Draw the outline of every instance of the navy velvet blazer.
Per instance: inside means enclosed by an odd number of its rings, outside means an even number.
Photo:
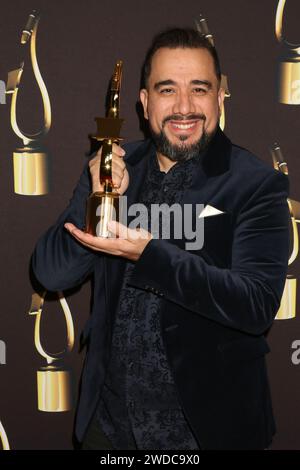
[[[152,239],[136,263],[130,285],[156,293],[162,298],[161,325],[164,344],[181,403],[191,427],[203,449],[262,449],[270,445],[275,429],[265,356],[270,350],[265,337],[279,308],[287,271],[289,252],[288,178],[243,148],[233,145],[219,128],[211,142],[208,150],[194,175],[192,186],[184,192],[181,203],[208,204],[219,209],[222,213],[204,218],[204,246],[197,251],[185,250],[185,240]],[[55,223],[37,242],[31,261],[34,274],[47,290],[55,291],[68,289],[81,284],[92,272],[94,281],[92,312],[82,335],[87,348],[75,427],[77,438],[82,440],[95,410],[103,382],[109,356],[112,328],[125,266],[125,259],[93,251],[81,245],[63,227],[64,222],[72,222],[81,228],[85,226],[86,200],[92,189],[87,162],[68,206]],[[129,205],[137,201],[147,166],[147,159],[155,156],[155,150],[151,140],[125,145],[127,166],[131,181],[126,192]]]

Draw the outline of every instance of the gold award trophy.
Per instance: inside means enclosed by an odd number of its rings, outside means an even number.
[[[213,46],[214,46],[214,42],[213,35],[210,33],[206,19],[201,15],[199,20],[195,20],[195,25],[198,32],[210,41]],[[223,88],[225,92],[225,96],[226,98],[231,96],[230,92],[229,92],[227,76],[226,76],[222,74],[221,77],[221,88]],[[224,101],[222,107],[221,111],[220,124],[219,124],[221,129],[224,130],[225,126],[225,112]]]
[[[300,103],[300,44],[290,44],[284,37],[282,31],[283,13],[286,2],[286,0],[279,0],[276,13],[275,33],[278,40],[282,46],[282,52],[279,63],[278,78],[278,98],[279,102],[284,104],[299,105]]]
[[[14,192],[23,195],[41,195],[49,193],[48,160],[48,156],[41,144],[40,139],[48,133],[51,125],[51,107],[48,93],[40,72],[37,60],[36,49],[36,38],[38,25],[40,17],[35,9],[29,16],[26,26],[22,33],[21,44],[26,45],[30,40],[30,53],[33,72],[42,96],[44,112],[44,125],[38,133],[34,134],[23,133],[18,126],[16,114],[17,100],[22,75],[24,67],[24,62],[21,63],[20,68],[9,72],[6,93],[12,94],[11,105],[11,125],[13,130],[23,141],[24,147],[15,150],[13,155],[14,177]]]
[[[296,298],[297,280],[295,276],[291,274],[288,274],[286,280],[280,306],[275,319],[279,320],[296,318]],[[299,241],[297,223],[300,223],[300,203],[288,198],[287,200],[291,218],[292,238],[291,242],[292,250],[288,263],[289,267],[294,262],[298,255],[299,247]],[[288,176],[288,167],[286,162],[283,157],[279,144],[275,143],[271,150],[274,168],[279,171]]]
[[[101,185],[103,185],[103,191],[97,191],[91,194],[87,201],[86,226],[86,232],[92,235],[106,238],[111,236],[107,226],[108,222],[112,220],[120,221],[119,206],[119,194],[114,190],[112,180],[112,147],[113,143],[119,143],[121,139],[120,132],[123,120],[119,118],[120,97],[120,93],[122,74],[122,62],[121,60],[116,63],[111,82],[108,111],[105,118],[95,118],[97,125],[97,134],[91,137],[102,143],[102,149],[99,176]]]
[[[63,293],[58,293],[59,301],[65,317],[67,330],[67,346],[65,350],[61,352],[52,354],[48,354],[42,346],[40,336],[40,328],[41,318],[46,292],[42,292],[42,296],[35,292],[32,296],[31,307],[29,313],[31,315],[36,315],[34,338],[36,349],[46,360],[48,365],[40,368],[37,372],[38,408],[40,411],[51,412],[58,412],[69,411],[72,407],[73,396],[72,389],[72,381],[71,372],[65,368],[62,362],[63,358],[72,351],[74,344],[74,326],[72,316],[70,310]],[[56,360],[56,365],[52,365]],[[57,364],[60,360],[59,366]]]
[[[9,442],[4,428],[0,420],[0,440],[2,444],[2,449],[5,450],[10,450]]]

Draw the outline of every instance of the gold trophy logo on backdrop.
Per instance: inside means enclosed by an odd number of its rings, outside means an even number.
[[[40,355],[46,359],[48,365],[40,368],[37,372],[38,408],[40,411],[51,412],[61,412],[70,410],[72,407],[73,397],[71,372],[64,366],[63,361],[67,354],[72,351],[74,344],[74,326],[72,316],[68,305],[63,293],[57,293],[61,307],[63,311],[66,323],[67,331],[67,345],[64,351],[58,353],[50,354],[46,352],[41,343],[40,335],[41,317],[43,309],[46,292],[42,292],[42,296],[35,292],[32,296],[31,307],[29,313],[31,315],[36,315],[34,337],[35,346]]]
[[[200,18],[196,20],[195,21],[196,28],[199,33],[207,38],[211,43],[214,47],[214,42],[213,35],[210,33],[206,19],[201,15],[200,14]],[[226,76],[222,74],[221,77],[221,86],[225,91],[225,97],[230,97],[231,95],[229,91],[228,84],[227,76]],[[225,126],[225,112],[224,101],[222,107],[221,111],[220,124],[219,124],[221,129],[224,130]]]
[[[281,300],[280,307],[275,318],[278,320],[295,318],[296,314],[296,298],[297,280],[295,276],[289,273],[287,276],[283,294]],[[289,267],[294,262],[298,255],[299,249],[299,241],[297,223],[300,223],[300,203],[289,198],[287,199],[291,220],[291,225],[292,229],[291,240],[292,251],[288,263]],[[272,155],[274,168],[279,171],[288,176],[288,166],[283,156],[279,146],[276,142],[271,149],[271,153]]]
[[[113,143],[119,143],[122,139],[120,136],[121,127],[124,120],[119,118],[120,100],[120,94],[122,75],[122,62],[121,60],[116,63],[111,82],[108,108],[106,118],[96,117],[95,120],[97,124],[97,134],[90,136],[98,141],[102,142],[102,149],[99,174],[100,184],[103,185],[103,191],[98,191],[91,194],[87,201],[86,228],[86,232],[99,237],[110,237],[110,233],[107,226],[108,222],[112,220],[120,221],[120,200],[118,192],[114,191],[112,180],[112,147]]]
[[[2,446],[2,450],[10,450],[9,442],[7,436],[7,435],[3,426],[0,420],[0,439]]]
[[[13,156],[14,178],[14,189],[15,193],[23,195],[41,195],[49,193],[49,180],[48,169],[49,165],[48,156],[43,147],[41,139],[48,133],[51,125],[51,107],[48,93],[40,72],[37,60],[36,49],[36,40],[37,30],[40,18],[39,14],[34,10],[29,16],[26,26],[22,32],[21,43],[23,45],[30,43],[30,53],[33,72],[42,97],[44,114],[44,124],[40,131],[34,134],[29,134],[21,131],[18,125],[16,116],[17,110],[17,99],[24,67],[24,62],[22,62],[19,68],[8,73],[7,93],[12,94],[11,105],[11,126],[16,135],[22,139],[24,146],[15,150]]]
[[[282,29],[284,6],[285,8],[286,0],[279,0],[276,13],[275,32],[276,36],[282,47],[282,52],[279,59],[278,82],[278,99],[280,103],[294,105],[300,105],[300,44],[293,44],[288,42],[283,35]]]

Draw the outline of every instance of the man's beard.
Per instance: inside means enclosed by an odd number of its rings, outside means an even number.
[[[202,134],[199,140],[191,144],[184,144],[184,142],[189,137],[185,135],[179,135],[179,139],[183,142],[180,145],[172,144],[165,133],[164,128],[166,122],[170,120],[175,121],[175,120],[179,121],[183,120],[183,118],[176,115],[172,116],[169,116],[163,120],[161,132],[159,134],[154,131],[150,124],[150,129],[152,137],[158,152],[167,157],[172,161],[183,162],[196,157],[207,148],[209,143],[217,130],[218,124],[213,131],[209,133],[204,129],[204,124]],[[206,116],[202,115],[193,115],[184,119],[202,119],[205,125]]]

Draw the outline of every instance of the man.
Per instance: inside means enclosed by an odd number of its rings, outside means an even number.
[[[231,143],[218,126],[224,93],[220,86],[220,68],[216,51],[204,37],[189,29],[172,29],[157,36],[147,54],[143,70],[143,86],[140,95],[145,117],[149,122],[151,138],[141,143],[128,144],[125,151],[115,145],[113,157],[113,181],[119,193],[127,196],[128,208],[138,201],[150,210],[154,204],[193,206],[193,230],[201,217],[204,221],[204,246],[187,248],[186,238],[156,236],[142,227],[134,229],[114,222],[109,226],[116,238],[104,239],[84,233],[86,200],[90,192],[101,188],[98,180],[100,152],[86,165],[69,205],[55,224],[38,241],[32,259],[33,270],[42,284],[49,290],[64,290],[80,284],[90,273],[94,273],[93,311],[83,334],[87,349],[76,421],[76,434],[84,449],[262,449],[270,445],[275,428],[264,355],[270,350],[263,334],[270,328],[279,307],[287,270],[289,246],[288,180],[249,152]],[[200,203],[205,205],[202,214],[197,213]]]

